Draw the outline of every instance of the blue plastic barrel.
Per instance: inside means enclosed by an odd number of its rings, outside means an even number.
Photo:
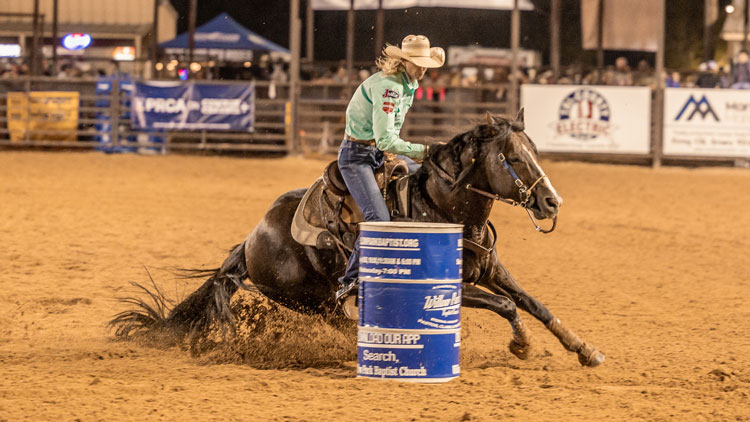
[[[367,222],[360,224],[360,236],[358,356],[357,377],[394,379],[416,382],[446,382],[459,376],[460,320],[462,270],[462,225],[452,224],[405,222]]]

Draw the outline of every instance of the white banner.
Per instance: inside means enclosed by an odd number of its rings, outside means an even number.
[[[663,151],[665,155],[737,157],[750,157],[750,94],[745,90],[667,88],[665,94],[664,117],[664,132]]]
[[[382,9],[403,9],[413,7],[441,7],[466,8],[512,10],[514,4],[514,0],[383,0],[382,5]],[[312,0],[312,9],[319,10],[348,10],[350,7],[350,0]],[[357,10],[371,10],[378,9],[378,0],[354,0],[354,8]],[[519,10],[533,10],[534,7],[530,0],[519,0]]]
[[[525,120],[526,132],[536,144],[539,151],[564,152],[642,154],[650,154],[650,114],[651,104],[649,87],[624,87],[557,85],[530,85],[526,84],[521,86],[521,97],[522,105],[525,109]]]

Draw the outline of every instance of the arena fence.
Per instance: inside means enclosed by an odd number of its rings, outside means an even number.
[[[113,152],[134,151],[156,153],[172,151],[249,151],[290,153],[313,152],[325,154],[335,152],[343,135],[345,111],[353,85],[305,82],[300,84],[298,116],[291,116],[289,85],[262,81],[255,81],[255,119],[252,132],[210,131],[205,130],[149,132],[132,128],[130,112],[129,80],[110,79],[106,89],[101,89],[102,79],[63,79],[39,77],[0,79],[0,147],[23,147],[92,148]],[[445,140],[470,127],[487,111],[498,114],[506,114],[507,103],[503,98],[506,87],[502,85],[452,88],[439,91],[423,90],[408,116],[401,134],[406,138],[419,142]],[[206,81],[213,84],[245,85],[249,82],[229,81]],[[290,121],[297,119],[298,135],[295,139],[290,132]]]
[[[298,87],[296,115],[292,111],[289,85],[262,81],[253,82],[255,119],[251,131],[164,130],[150,131],[135,129],[130,118],[132,81],[115,77],[107,79],[63,79],[39,77],[0,79],[0,148],[79,148],[115,152],[161,153],[199,151],[292,154],[306,153],[335,154],[344,132],[346,107],[355,85],[303,82]],[[655,93],[642,87],[626,87],[523,85],[521,89],[522,106],[527,107],[526,122],[527,131],[537,143],[541,156],[551,158],[653,164],[664,162],[723,162],[747,167],[750,163],[750,112],[740,93],[726,90],[667,89],[663,108],[657,107]],[[407,116],[401,135],[404,139],[424,143],[448,140],[478,123],[487,111],[497,115],[516,115],[509,109],[507,84],[433,89],[425,82]],[[599,148],[591,141],[595,132],[568,133],[562,125],[567,112],[593,122],[607,112],[610,126],[598,139]],[[201,81],[219,85],[249,85],[248,81]]]

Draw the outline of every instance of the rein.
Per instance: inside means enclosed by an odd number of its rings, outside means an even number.
[[[520,202],[509,198],[503,198],[498,194],[494,194],[472,186],[471,184],[467,184],[463,187],[468,190],[491,199],[505,203],[514,206],[520,206],[525,209],[537,231],[546,234],[551,233],[556,228],[557,216],[553,217],[553,225],[549,230],[545,230],[538,224],[531,211],[527,206],[533,190],[541,180],[548,177],[543,173],[528,189],[507,161],[502,152],[498,156],[504,168],[513,178],[514,184],[518,187],[519,191]],[[440,177],[449,181],[453,186],[457,183],[456,179],[443,169],[433,160],[432,156],[427,157],[431,164],[435,169]]]

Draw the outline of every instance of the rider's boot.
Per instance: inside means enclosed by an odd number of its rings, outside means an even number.
[[[335,293],[335,299],[338,305],[342,308],[343,312],[347,318],[355,320],[358,319],[357,298],[358,300],[358,279],[355,279],[347,283],[345,281]]]

